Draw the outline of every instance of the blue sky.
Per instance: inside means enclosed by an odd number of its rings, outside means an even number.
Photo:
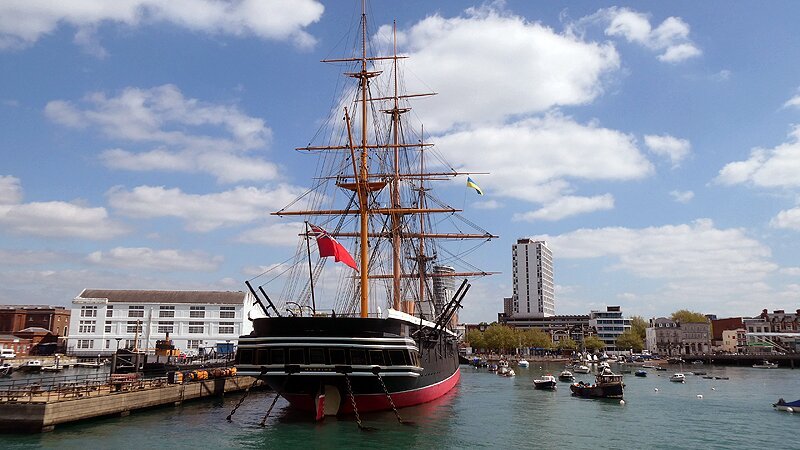
[[[554,252],[557,314],[579,314],[617,304],[627,313],[653,317],[685,308],[721,316],[756,315],[761,309],[800,308],[800,126],[800,48],[795,27],[800,5],[791,1],[487,2],[461,1],[439,2],[374,0],[370,7],[372,29],[380,36],[396,18],[400,52],[412,57],[405,62],[410,90],[435,91],[438,95],[413,106],[429,137],[452,166],[492,174],[473,176],[487,195],[466,191],[462,178],[442,186],[442,196],[472,220],[502,237],[469,257],[471,263],[504,273],[475,281],[461,318],[466,321],[493,320],[510,292],[511,244],[519,237],[544,238]],[[331,108],[339,73],[318,60],[342,56],[360,2],[182,0],[58,1],[8,0],[0,6],[0,302],[67,304],[84,288],[191,289],[243,290],[243,280],[294,253],[296,229],[269,215],[308,187],[310,157],[292,150],[309,142]]]

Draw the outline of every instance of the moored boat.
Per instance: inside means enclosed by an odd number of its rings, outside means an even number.
[[[574,395],[589,398],[623,398],[624,394],[624,390],[623,375],[615,374],[609,370],[605,370],[596,375],[595,383],[591,384],[581,381],[570,385],[570,389]]]
[[[557,389],[557,381],[555,377],[549,374],[547,374],[538,379],[533,379],[534,387],[535,389],[548,390],[553,390]]]
[[[567,381],[569,382],[574,381],[574,377],[573,373],[568,370],[564,369],[566,370],[561,371],[558,377],[560,381]]]
[[[647,377],[648,374],[646,370],[641,369],[636,371],[634,375],[638,377]]]
[[[785,411],[790,412],[800,412],[800,399],[795,401],[789,402],[785,402],[783,398],[780,398],[777,402],[772,405],[777,410]]]
[[[412,99],[426,94],[400,93],[398,62],[406,56],[368,54],[366,10],[362,9],[357,52],[353,57],[325,61],[349,66],[345,74],[358,82],[342,98],[344,121],[331,119],[330,133],[319,137],[321,145],[309,145],[298,150],[322,154],[314,179],[314,187],[274,215],[306,217],[298,234],[302,238],[282,291],[274,303],[264,288],[245,283],[265,317],[253,318],[253,333],[240,337],[236,357],[237,374],[259,377],[289,402],[290,408],[315,412],[317,419],[331,415],[390,409],[432,401],[450,391],[460,381],[458,335],[452,330],[456,314],[470,286],[467,277],[484,276],[489,272],[459,272],[449,265],[463,262],[440,245],[443,241],[455,239],[489,240],[497,237],[467,222],[477,233],[437,233],[434,227],[463,218],[431,194],[430,182],[463,176],[469,173],[425,169],[426,149],[431,146],[405,119]],[[327,256],[353,270],[324,271]],[[339,283],[320,283],[323,274],[339,278]],[[349,246],[356,258],[337,239],[354,239]],[[441,266],[436,257],[447,254],[447,266]],[[336,287],[334,293],[319,292],[328,286]],[[433,214],[446,214],[445,219],[430,219]],[[457,290],[454,277],[465,279]],[[513,374],[503,360],[505,375]]]
[[[675,373],[669,377],[669,381],[674,382],[684,383],[686,378],[684,373]]]
[[[779,367],[779,365],[766,360],[765,360],[761,362],[753,365],[752,367],[754,368],[767,369],[774,369]]]
[[[520,367],[525,368],[529,367],[529,363],[527,360],[521,359],[523,360],[519,360],[517,364],[519,368]]]
[[[585,365],[577,365],[579,366],[573,368],[573,372],[576,373],[587,374],[591,371],[589,367]]]
[[[39,360],[29,360],[19,366],[18,366],[17,370],[25,372],[38,372],[42,370],[42,362]]]

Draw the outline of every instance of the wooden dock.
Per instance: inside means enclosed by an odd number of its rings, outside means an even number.
[[[94,383],[59,384],[59,386],[42,388],[37,385],[20,386],[0,390],[0,433],[35,433],[53,430],[56,425],[105,416],[128,416],[131,411],[165,405],[179,405],[185,401],[245,390],[254,384],[255,378],[244,376],[234,376],[175,384],[168,384],[166,378],[148,379],[128,379],[120,378]]]

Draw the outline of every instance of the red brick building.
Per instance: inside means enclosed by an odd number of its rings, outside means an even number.
[[[0,305],[0,335],[16,335],[17,332],[27,328],[36,327],[45,329],[55,336],[64,337],[68,334],[71,310],[63,306],[39,305]]]
[[[716,319],[711,320],[712,332],[712,348],[720,348],[723,344],[723,332],[727,330],[732,330],[743,329],[745,328],[742,317],[736,317],[732,318]]]

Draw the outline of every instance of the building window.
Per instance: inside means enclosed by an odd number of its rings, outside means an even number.
[[[136,348],[140,347],[141,341],[142,340],[137,341],[133,339],[127,339],[125,344],[125,348],[130,349]]]
[[[196,349],[200,348],[201,342],[203,341],[199,340],[191,340],[191,339],[187,341],[187,348],[190,349]]]
[[[204,323],[202,322],[193,322],[189,322],[188,332],[194,334],[200,334],[204,332]]]
[[[128,317],[144,317],[144,306],[142,305],[130,305],[128,309]]]
[[[162,318],[174,318],[175,316],[175,306],[160,306],[159,311],[159,317]]]
[[[94,333],[95,331],[95,321],[93,320],[80,320],[79,323],[79,333]]]
[[[173,332],[173,328],[174,322],[172,321],[159,321],[158,324],[157,332],[160,333],[171,333]]]
[[[97,306],[82,306],[81,309],[80,313],[80,317],[96,317],[97,315]]]
[[[234,318],[235,316],[235,307],[229,306],[221,306],[220,308],[220,312],[219,317],[222,318]]]
[[[234,322],[220,322],[219,325],[219,333],[222,334],[233,334],[234,332]]]
[[[110,322],[106,321],[105,323],[104,330],[105,333],[111,333],[112,329],[112,326]]]
[[[108,340],[105,340],[105,348],[108,349],[110,348],[110,340],[106,339]]]
[[[82,349],[90,349],[94,347],[94,340],[88,339],[81,339],[77,341],[77,348]]]
[[[106,317],[113,317],[113,305],[107,305],[106,308]]]
[[[142,331],[142,327],[140,322],[136,321],[128,321],[127,323],[127,327],[126,329],[127,333],[134,333],[138,332],[141,333]]]
[[[204,318],[205,316],[205,307],[203,306],[191,306],[190,309],[190,318]]]

